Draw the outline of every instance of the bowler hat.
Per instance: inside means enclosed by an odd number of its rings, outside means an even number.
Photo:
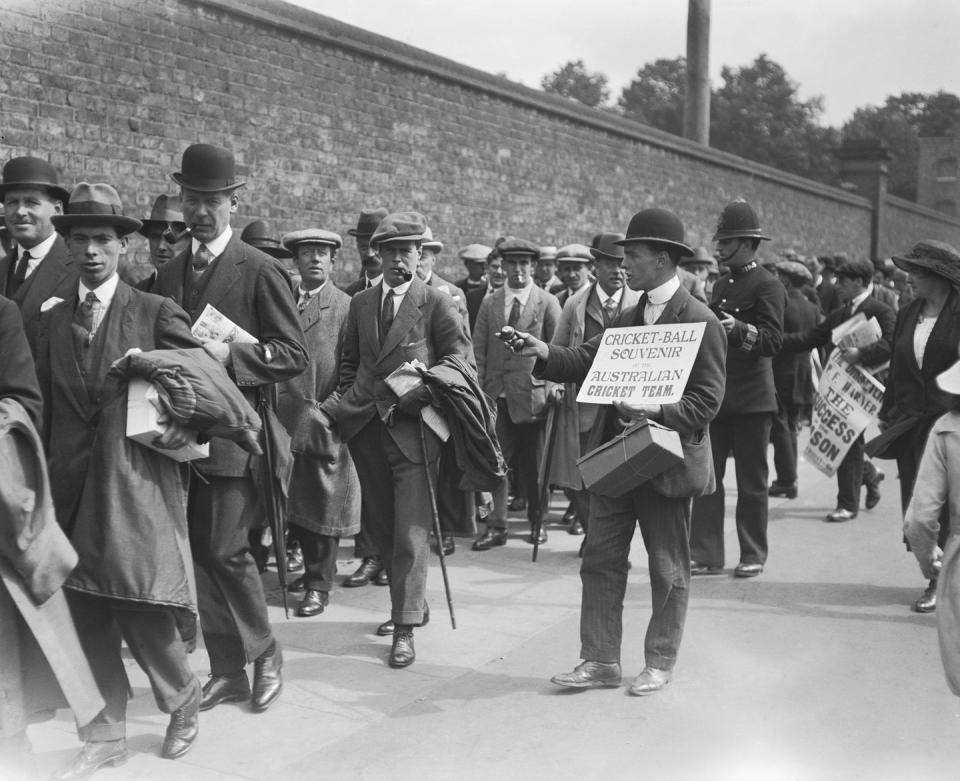
[[[839,263],[835,272],[838,277],[852,277],[861,279],[866,285],[872,279],[874,272],[873,264],[868,260],[861,258],[847,258]]]
[[[4,197],[8,189],[19,188],[38,188],[46,190],[52,195],[55,200],[61,200],[65,206],[69,198],[69,192],[59,184],[57,172],[53,165],[40,158],[24,156],[12,158],[4,165],[2,172],[2,183],[0,183],[0,198]]]
[[[530,255],[535,260],[539,260],[539,246],[532,242],[519,238],[510,236],[505,238],[496,244],[496,248],[502,257],[510,254],[523,254]]]
[[[358,220],[356,228],[347,230],[349,235],[361,238],[368,238],[372,236],[380,222],[389,214],[386,208],[375,208],[361,210]]]
[[[370,239],[371,245],[375,246],[385,243],[397,241],[421,241],[427,228],[425,216],[416,212],[399,212],[386,215],[377,227]]]
[[[282,238],[282,242],[285,247],[294,252],[299,245],[313,243],[328,244],[338,248],[342,247],[342,239],[339,234],[326,230],[315,228],[310,228],[296,231],[285,234]]]
[[[183,188],[200,192],[215,192],[233,190],[242,187],[246,183],[236,180],[234,155],[230,150],[210,144],[198,143],[187,147],[182,156],[181,171],[171,174],[171,178]]]
[[[812,275],[808,268],[801,262],[792,260],[782,260],[775,263],[775,267],[778,272],[792,278],[808,282],[812,281]]]
[[[543,261],[556,260],[558,251],[556,246],[549,245],[539,247],[539,255],[538,257],[539,261]]]
[[[491,251],[491,247],[477,243],[464,246],[458,253],[458,257],[465,262],[485,262],[488,256]]]
[[[185,229],[185,221],[181,209],[179,196],[162,194],[156,199],[152,208],[149,219],[142,220],[142,226],[139,232],[145,236],[149,236],[150,231],[156,228],[166,229],[170,224],[179,224],[180,233]]]
[[[625,234],[614,232],[596,234],[593,245],[590,249],[592,256],[598,260],[602,260],[606,259],[622,261],[624,257],[624,253],[623,246],[618,243],[625,238]]]
[[[281,245],[280,239],[273,235],[264,220],[255,220],[247,225],[241,233],[241,241],[248,244],[277,259],[287,259],[292,257],[292,253]]]
[[[759,220],[753,208],[745,201],[741,199],[728,204],[721,213],[713,241],[721,241],[734,238],[755,238],[761,240],[771,240],[763,234],[759,224]]]
[[[960,285],[960,253],[952,246],[944,242],[932,240],[923,240],[914,245],[910,252],[899,256],[893,256],[892,260],[897,267],[907,272],[911,271],[911,267],[921,267],[944,278],[955,285]]]
[[[681,256],[689,256],[694,254],[692,249],[684,242],[685,233],[683,223],[674,213],[666,209],[653,207],[638,212],[631,218],[625,237],[615,243],[622,245],[634,242],[640,242],[665,245],[676,247],[682,250]]]
[[[432,232],[429,226],[427,226],[422,237],[422,246],[433,250],[437,253],[442,252],[444,245],[439,241],[434,239]]]
[[[573,243],[562,247],[557,252],[556,259],[557,263],[570,262],[591,263],[593,259],[590,248],[583,244]]]
[[[114,188],[108,184],[80,182],[74,189],[69,198],[65,213],[61,215],[54,215],[51,220],[55,228],[62,233],[67,232],[71,226],[91,226],[110,225],[116,228],[118,235],[123,236],[136,231],[141,227],[141,222],[134,218],[124,216],[120,196]]]

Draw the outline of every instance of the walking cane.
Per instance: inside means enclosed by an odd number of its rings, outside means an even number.
[[[537,562],[544,514],[549,514],[549,506],[551,494],[550,483],[550,469],[555,444],[557,428],[556,421],[556,413],[559,404],[555,398],[549,404],[546,426],[546,450],[540,465],[539,475],[540,483],[539,487],[540,493],[540,510],[533,529],[534,544],[532,556],[532,562]]]
[[[440,526],[435,487],[430,470],[424,428],[424,423],[421,415],[418,420],[424,465],[430,497],[434,533],[437,541],[439,557],[444,587],[452,628],[456,630],[456,623],[454,610],[443,548],[442,534]]]

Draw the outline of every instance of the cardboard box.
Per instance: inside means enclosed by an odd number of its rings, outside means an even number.
[[[654,422],[645,420],[637,423],[626,429],[618,436],[578,459],[577,463],[586,486],[591,492],[608,497],[619,497],[683,460],[682,447],[677,433]]]
[[[165,430],[157,421],[158,410],[154,403],[157,398],[157,393],[152,383],[140,378],[130,380],[128,387],[126,436],[139,443],[178,462],[182,462],[209,457],[209,443],[201,444],[193,443],[176,450],[158,448],[153,445],[153,440]]]

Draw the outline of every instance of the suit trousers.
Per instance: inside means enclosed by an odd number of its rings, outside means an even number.
[[[506,399],[498,398],[497,403],[496,433],[500,443],[505,462],[516,466],[513,486],[515,494],[527,500],[527,517],[532,527],[540,519],[541,511],[538,481],[539,462],[542,456],[544,425],[543,420],[526,423],[514,423],[510,416]],[[486,521],[488,528],[507,529],[508,480],[504,479],[494,491],[494,509]]]
[[[777,414],[772,417],[770,439],[774,452],[774,463],[776,475],[775,483],[784,486],[794,486],[797,482],[798,436],[800,413],[801,409],[798,405],[788,404],[781,406]]]
[[[856,513],[859,511],[864,472],[864,438],[861,433],[854,441],[839,465],[836,474],[838,488],[837,501],[837,507]]]
[[[360,531],[354,537],[354,556],[361,559],[376,557],[380,556],[370,529],[370,523],[366,506],[361,499],[360,523]]]
[[[422,623],[425,602],[424,598],[429,557],[429,534],[433,525],[432,499],[426,469],[430,468],[433,485],[437,485],[438,461],[436,457],[427,464],[417,464],[407,459],[379,418],[375,417],[347,443],[360,480],[362,500],[368,511],[371,532],[389,577],[392,607],[391,618],[396,624],[415,625]]]
[[[88,724],[79,730],[80,739],[93,742],[117,740],[125,737],[125,722],[129,685],[121,650],[123,640],[139,665],[148,676],[158,708],[165,713],[171,713],[188,702],[200,686],[188,663],[186,650],[179,634],[173,608],[159,605],[146,605],[104,596],[96,596],[68,589],[68,601],[81,643],[105,703],[104,709]]]
[[[764,564],[768,555],[767,534],[768,510],[768,470],[767,453],[770,437],[771,413],[752,413],[715,419],[710,425],[711,442],[717,486],[715,493],[694,499],[690,543],[692,560],[716,567],[725,567],[724,531],[725,503],[724,479],[728,456],[733,453],[738,495],[735,514],[740,550],[740,562],[747,564]]]
[[[621,653],[623,606],[628,576],[628,558],[635,529],[638,524],[648,556],[652,609],[644,644],[645,662],[648,666],[669,670],[675,664],[683,632],[689,596],[690,566],[689,536],[690,532],[691,502],[690,498],[670,498],[662,496],[647,485],[642,485],[626,495],[615,499],[591,495],[589,532],[586,537],[581,567],[582,593],[581,620],[581,659],[605,662],[619,662]]]
[[[456,455],[452,437],[443,445],[439,462],[436,490],[440,529],[443,535],[452,535],[470,525],[470,520],[475,512],[474,493],[461,490],[460,483],[463,474],[456,462]]]
[[[211,664],[211,675],[236,674],[269,649],[273,640],[261,578],[249,547],[248,530],[258,506],[256,487],[251,477],[207,477],[206,482],[197,479],[191,483],[188,500],[189,535],[195,567],[201,628]]]
[[[306,589],[329,592],[333,589],[339,543],[339,537],[317,533],[295,524],[290,525],[291,536],[295,536],[300,543],[304,561],[304,580]]]

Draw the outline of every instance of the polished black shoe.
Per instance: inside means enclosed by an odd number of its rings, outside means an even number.
[[[380,569],[380,570],[372,580],[373,583],[378,586],[390,586],[389,576],[385,567]]]
[[[102,768],[107,767],[117,767],[123,765],[128,759],[125,739],[110,741],[86,742],[81,750],[68,765],[51,776],[51,781],[77,781],[88,778]]]
[[[296,572],[302,570],[304,567],[304,563],[302,551],[299,547],[287,550],[286,566],[287,572]]]
[[[703,562],[691,561],[690,566],[691,576],[697,576],[719,574],[723,574],[723,568],[710,565]]]
[[[282,650],[275,639],[270,648],[254,661],[254,678],[251,704],[253,712],[263,712],[275,701],[282,691],[283,686],[281,673],[283,660],[282,655]]]
[[[885,473],[878,470],[875,479],[867,485],[865,501],[865,508],[869,510],[874,508],[880,501],[879,483],[885,479]]]
[[[449,556],[454,554],[456,549],[455,538],[451,535],[443,535],[441,542],[442,549],[444,556]]]
[[[176,759],[187,753],[195,742],[199,732],[199,709],[201,697],[199,685],[193,695],[183,706],[172,712],[161,750],[161,756],[166,759]]]
[[[572,503],[568,507],[563,516],[561,523],[564,525],[568,525],[572,524],[577,520],[577,516],[576,511]]]
[[[774,482],[768,489],[768,497],[783,497],[789,499],[795,499],[798,495],[798,491],[797,484],[782,484]]]
[[[219,704],[245,701],[249,700],[251,693],[248,677],[245,671],[229,675],[211,675],[203,687],[199,710],[204,711],[208,710]]]
[[[323,613],[329,601],[329,597],[328,592],[311,589],[307,589],[303,599],[297,609],[297,615],[301,617],[311,617]]]
[[[672,677],[672,671],[645,666],[639,675],[633,681],[628,690],[629,694],[636,696],[647,696],[663,689],[670,681]]]
[[[392,636],[395,629],[395,625],[392,619],[388,619],[388,620],[379,625],[375,631],[376,635],[381,637]]]
[[[472,546],[472,550],[477,551],[485,551],[494,547],[506,545],[508,538],[508,533],[506,529],[488,528],[484,533],[475,539]]]
[[[532,527],[530,534],[525,538],[528,543],[533,544],[538,544],[542,545],[546,543],[549,538],[545,529],[541,527],[538,539],[535,535],[535,531]]]
[[[520,512],[526,510],[527,506],[527,501],[524,497],[513,497],[508,503],[508,510],[512,512]]]
[[[911,609],[915,612],[922,613],[930,613],[936,611],[936,603],[937,599],[936,595],[937,581],[931,580],[921,596],[911,605]]]
[[[291,593],[299,593],[306,590],[306,581],[304,576],[298,577],[287,585],[287,591]]]
[[[734,571],[735,577],[744,578],[749,578],[756,577],[763,572],[763,565],[758,563],[746,563],[740,562],[736,567]]]
[[[575,517],[571,523],[567,531],[571,535],[583,535],[585,530],[580,520]]]
[[[379,556],[365,557],[356,571],[345,579],[343,583],[344,587],[359,587],[368,585],[371,580],[381,571],[382,565]]]
[[[397,625],[393,634],[393,642],[389,659],[389,666],[396,668],[401,668],[409,666],[414,662],[416,657],[413,636],[413,627],[409,625]]]

